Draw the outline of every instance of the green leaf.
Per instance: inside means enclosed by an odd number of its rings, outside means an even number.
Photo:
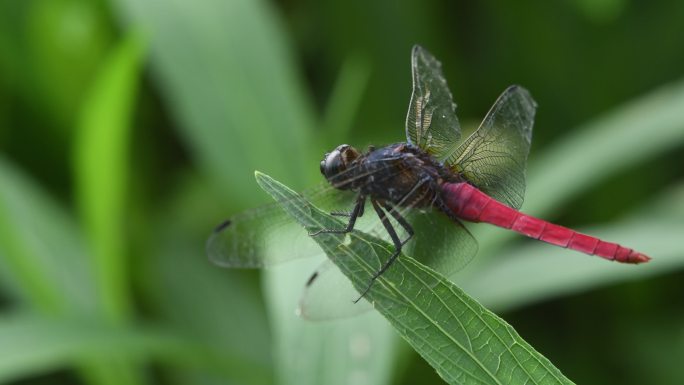
[[[241,0],[231,1],[205,0],[193,3],[177,0],[162,3],[131,0],[114,1],[128,22],[145,27],[150,36],[151,68],[187,146],[206,177],[221,188],[224,206],[236,208],[259,203],[267,196],[254,193],[252,174],[253,169],[264,169],[301,187],[319,177],[318,166],[323,149],[313,145],[317,118],[295,59],[295,52],[287,38],[288,32],[272,2],[261,0]],[[279,383],[303,384],[309,378],[311,384],[345,382],[359,373],[360,365],[373,385],[387,383],[394,372],[396,336],[383,320],[327,328],[305,327],[293,316],[294,306],[285,300],[297,297],[306,278],[297,281],[293,276],[278,277],[269,273],[265,278],[274,345],[278,346],[274,359]],[[362,62],[351,61],[343,70],[327,111],[326,129],[342,136],[353,120],[343,114],[354,110],[363,87],[365,70]],[[373,335],[373,360],[344,361],[350,338]],[[292,342],[302,342],[317,349],[299,349],[293,364]],[[215,321],[196,320],[198,326],[214,331]],[[216,296],[238,296],[242,294],[226,292],[222,285],[216,288]],[[303,364],[307,373],[314,373],[320,377],[301,378]],[[217,222],[222,219],[214,206],[211,215]],[[278,270],[284,275],[290,271]],[[298,326],[289,328],[296,321]]]
[[[625,281],[642,279],[675,270],[684,268],[684,244],[680,240],[684,230],[684,183],[672,187],[648,204],[639,208],[623,222],[579,230],[605,239],[620,242],[648,254],[653,258],[649,263],[636,266],[609,262],[603,259],[552,246],[539,242],[525,242],[524,246],[513,247],[500,254],[496,262],[475,274],[461,277],[459,283],[481,301],[489,306],[504,310],[543,300],[548,298],[580,292]]]
[[[527,179],[528,183],[525,201],[522,210],[529,214],[542,216],[610,176],[672,149],[684,142],[684,81],[665,86],[620,107],[600,118],[574,130],[565,138],[530,158],[530,166]],[[499,250],[505,242],[516,236],[513,232],[490,228],[479,227],[475,229],[481,246],[478,264],[500,256]]]
[[[302,186],[318,170],[312,161],[321,157],[310,144],[315,120],[309,96],[302,87],[304,83],[296,69],[293,55],[286,33],[271,4],[262,0],[205,0],[198,3],[179,0],[156,2],[132,0],[118,0],[114,2],[134,25],[143,25],[150,36],[151,64],[172,113],[177,119],[180,131],[198,163],[234,202],[257,204],[257,198],[250,189],[253,169],[267,169]]]
[[[534,214],[544,213],[565,202],[611,175],[629,168],[679,146],[684,142],[684,80],[660,88],[621,106],[615,110],[574,130],[567,138],[530,159],[529,182],[524,210]]]
[[[72,217],[37,186],[6,161],[0,157],[0,212],[0,276],[2,283],[22,305],[49,314],[78,313],[91,313],[95,312],[97,302],[93,295],[96,285],[92,279],[90,262],[87,256],[85,241]]]
[[[553,297],[568,295],[622,282],[641,279],[675,270],[684,268],[684,243],[680,241],[684,230],[681,219],[676,222],[644,217],[640,220],[608,226],[588,229],[586,233],[595,235],[605,239],[623,241],[639,251],[646,251],[654,258],[647,263],[638,266],[613,263],[594,256],[587,256],[574,251],[552,246],[538,242],[531,242],[522,247],[515,247],[500,256],[496,262],[476,275],[464,276],[458,282],[470,293],[489,306],[502,310],[507,310]]]
[[[370,76],[370,66],[368,62],[362,58],[357,56],[353,56],[345,61],[339,74],[325,110],[322,122],[324,129],[322,131],[325,135],[326,143],[332,143],[336,145],[347,141],[349,137],[349,133],[353,126],[354,118],[357,114]]]
[[[92,319],[69,318],[65,319],[50,319],[38,317],[34,314],[15,314],[0,317],[0,382],[5,383],[25,377],[56,370],[84,360],[97,360],[105,362],[124,356],[130,359],[158,359],[162,361],[169,361],[181,367],[187,366],[212,370],[219,368],[226,378],[232,378],[244,384],[244,378],[234,374],[250,369],[254,371],[250,378],[259,377],[260,373],[238,356],[223,356],[207,349],[187,338],[179,337],[177,332],[160,328],[108,326]],[[118,373],[119,377],[112,378],[112,383],[131,383]]]
[[[165,377],[172,379],[171,383],[200,385],[215,384],[233,384],[230,379],[239,378],[236,384],[252,385],[273,383],[273,368],[272,337],[260,291],[254,275],[248,275],[243,271],[220,269],[208,262],[201,247],[206,237],[206,231],[212,224],[207,220],[216,209],[216,202],[220,201],[221,194],[207,195],[212,190],[205,180],[193,175],[184,177],[174,190],[173,199],[158,210],[152,222],[153,238],[146,258],[139,264],[140,290],[155,316],[165,320],[194,341],[223,354],[226,358],[239,357],[226,362],[214,360],[208,365],[211,371],[185,366],[163,366]],[[227,376],[221,368],[227,365],[233,366]]]
[[[430,363],[444,380],[451,384],[524,384],[528,383],[545,384],[567,384],[571,383],[547,360],[522,339],[510,325],[483,307],[448,280],[409,257],[401,255],[391,268],[376,281],[366,297],[410,345]],[[352,282],[357,290],[363,291],[374,273],[391,253],[392,246],[367,234],[355,232],[347,239],[341,234],[322,234],[314,238],[330,258]],[[342,226],[341,222],[314,207],[288,188],[264,174],[256,173],[258,184],[275,199],[281,203],[282,207],[308,231]]]
[[[124,319],[130,311],[129,281],[126,260],[127,247],[126,226],[126,199],[128,183],[129,155],[129,140],[131,128],[131,112],[136,99],[144,49],[139,35],[130,34],[115,50],[106,62],[97,78],[83,107],[79,129],[75,138],[74,159],[76,194],[83,223],[91,245],[102,307],[107,316],[116,320]]]

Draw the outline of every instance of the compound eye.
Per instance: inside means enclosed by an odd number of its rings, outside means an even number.
[[[320,170],[321,174],[325,175],[326,161],[329,155],[329,153],[326,153],[323,159],[321,160],[320,165]]]
[[[323,175],[329,178],[335,175],[339,172],[340,168],[342,165],[341,155],[339,151],[335,150],[327,155],[322,164]]]

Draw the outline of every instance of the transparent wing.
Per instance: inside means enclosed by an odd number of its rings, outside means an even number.
[[[441,69],[441,64],[426,50],[416,44],[412,51],[412,66],[413,88],[406,120],[406,134],[408,142],[415,145],[431,154],[441,161],[445,160],[457,147],[460,137],[460,127],[455,112],[456,105],[449,90]]]
[[[526,163],[531,141],[533,123],[536,109],[536,104],[527,90],[519,86],[509,86],[497,100],[486,116],[478,129],[459,146],[459,148],[444,162],[455,171],[462,174],[467,180],[492,197],[514,208],[520,208],[524,200]]]
[[[427,212],[416,211],[409,214],[408,218],[415,232],[415,237],[405,245],[404,252],[448,278],[461,270],[471,262],[478,250],[478,245],[476,240],[463,224],[456,220],[451,219],[443,214],[432,210]]]
[[[261,268],[298,258],[307,257],[321,254],[322,250],[308,235],[305,229],[298,225],[281,207],[281,203],[275,202],[264,206],[243,212],[232,217],[217,227],[208,239],[206,246],[207,253],[211,261],[219,266],[233,268]],[[317,206],[327,211],[347,210],[352,206],[354,194],[335,189],[325,183],[301,195]]]
[[[440,213],[430,211],[424,212],[405,208],[399,211],[412,225],[415,235],[404,247],[403,253],[412,256],[447,277],[460,270],[472,260],[477,251],[477,243],[470,233],[460,222],[454,221]],[[357,303],[353,302],[361,296],[349,280],[330,260],[326,260],[314,273],[305,286],[298,308],[299,315],[307,320],[318,321],[351,317],[372,309],[372,305],[364,299]],[[385,241],[391,243],[389,236],[375,214],[372,211],[365,216],[373,216],[367,231]],[[408,235],[397,222],[391,219],[394,227],[403,239]]]
[[[306,285],[298,306],[297,314],[304,319],[315,321],[331,320],[355,316],[372,309],[372,305],[364,299],[355,303],[360,295],[351,282],[334,264],[331,260],[326,259],[314,272]]]

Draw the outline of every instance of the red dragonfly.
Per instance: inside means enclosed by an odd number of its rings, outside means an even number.
[[[427,262],[441,272],[449,273],[457,270],[469,261],[476,250],[476,243],[461,221],[490,223],[548,243],[619,262],[636,264],[649,261],[648,256],[617,244],[601,240],[520,212],[525,190],[525,170],[531,140],[536,104],[527,90],[519,86],[509,86],[496,101],[477,130],[462,142],[454,104],[439,62],[425,49],[415,45],[412,51],[413,90],[406,121],[406,141],[379,148],[371,147],[363,153],[348,145],[341,145],[325,156],[320,165],[321,172],[332,187],[304,196],[316,204],[345,201],[343,191],[355,196],[351,212],[332,211],[332,215],[347,217],[346,227],[321,229],[308,235],[313,236],[323,233],[349,233],[355,229],[369,201],[395,250],[372,278],[362,298],[376,279],[388,269],[406,246],[413,244],[413,254],[421,253],[421,238],[429,239],[430,247],[447,246],[447,253],[424,253],[449,256]],[[285,217],[274,205],[237,215],[219,226],[209,239],[207,247],[210,258],[219,265],[230,267],[261,267],[300,256],[306,252],[274,255],[264,248],[281,226]],[[429,209],[440,211],[450,224],[423,223],[420,214]]]

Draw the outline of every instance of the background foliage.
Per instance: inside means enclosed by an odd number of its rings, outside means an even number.
[[[372,314],[346,320],[310,325],[291,313],[315,261],[298,261],[263,273],[219,270],[207,263],[202,245],[211,228],[227,215],[268,200],[254,182],[253,171],[258,168],[299,189],[317,182],[320,156],[341,141],[361,146],[401,141],[410,88],[409,47],[419,42],[442,61],[465,130],[474,128],[500,92],[512,82],[525,85],[539,102],[524,210],[635,247],[655,258],[648,266],[625,267],[524,240],[497,229],[475,226],[480,256],[453,280],[515,327],[519,334],[576,383],[684,383],[680,361],[684,353],[684,241],[684,49],[684,3],[675,0],[648,2],[609,0],[447,2],[264,0],[143,1],[129,0],[9,0],[0,2],[0,352],[0,382],[30,384],[287,384],[380,384],[441,383],[435,371],[404,345],[384,319]]]

